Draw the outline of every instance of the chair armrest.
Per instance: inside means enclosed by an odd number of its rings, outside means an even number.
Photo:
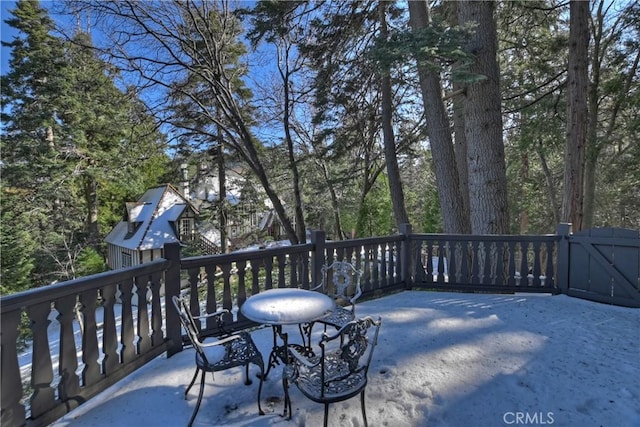
[[[224,344],[231,341],[242,338],[240,335],[230,335],[232,336],[225,337],[217,340],[213,342],[205,343],[201,343],[202,348],[203,347],[211,347]]]
[[[320,283],[320,284],[312,288],[310,288],[310,290],[315,291],[323,288],[323,283]]]
[[[293,356],[296,362],[297,362],[309,368],[313,368],[313,367],[318,365],[319,361],[314,363],[298,352],[298,351],[291,347],[288,348],[290,356]]]
[[[352,305],[355,305],[356,300],[360,297],[362,293],[361,289],[357,288],[356,293],[349,301]]]
[[[211,317],[219,316],[223,314],[229,313],[229,310],[225,309],[221,309],[223,310],[219,310],[213,313],[208,313],[201,315],[197,316],[193,316],[194,319],[205,319]]]

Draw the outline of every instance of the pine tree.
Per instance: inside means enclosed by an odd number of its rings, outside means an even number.
[[[8,206],[13,218],[24,218],[16,224],[37,243],[32,257],[36,266],[31,279],[35,286],[57,280],[77,277],[79,258],[95,260],[95,256],[87,254],[87,246],[96,254],[100,252],[100,200],[116,200],[108,209],[121,213],[124,200],[140,194],[164,172],[162,146],[162,138],[137,102],[134,92],[123,93],[115,86],[113,70],[95,56],[88,34],[77,33],[73,42],[65,42],[51,35],[54,26],[46,11],[37,2],[19,1],[7,23],[20,31],[22,36],[5,45],[12,48],[11,69],[2,79],[2,109],[5,126],[2,130],[3,192],[21,193],[24,203]],[[113,223],[116,219],[112,212],[106,216]],[[109,189],[106,196],[100,196],[104,187]]]
[[[3,188],[0,198],[0,222],[1,226],[0,239],[0,261],[1,265],[0,276],[0,294],[4,295],[28,289],[30,285],[31,275],[34,269],[33,254],[35,250],[35,243],[30,233],[23,226],[26,220],[25,215],[21,210],[14,207],[18,206],[24,208],[20,192],[14,192],[10,189]]]
[[[25,203],[5,207],[13,212],[14,217],[25,218],[24,222],[16,225],[38,242],[34,257],[36,285],[44,283],[54,278],[48,272],[60,270],[54,259],[64,259],[57,250],[70,242],[59,234],[78,228],[78,210],[73,208],[73,192],[59,186],[67,178],[68,172],[65,168],[64,157],[60,151],[60,143],[64,138],[64,130],[59,115],[62,110],[59,98],[61,94],[69,92],[69,69],[65,58],[63,42],[51,35],[54,26],[45,9],[39,6],[39,2],[19,1],[12,13],[14,17],[5,22],[25,35],[3,45],[12,48],[12,56],[9,62],[10,72],[2,78],[2,116],[4,125],[0,150],[3,161],[3,194],[9,191],[21,194]]]

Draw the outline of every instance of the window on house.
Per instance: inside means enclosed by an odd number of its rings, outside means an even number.
[[[189,218],[183,218],[180,222],[180,239],[183,240],[192,240],[193,238],[193,219]]]
[[[122,267],[128,267],[132,266],[132,257],[130,253],[128,253],[122,252]]]
[[[124,239],[128,239],[132,237],[137,231],[141,224],[141,222],[128,222],[127,234]]]

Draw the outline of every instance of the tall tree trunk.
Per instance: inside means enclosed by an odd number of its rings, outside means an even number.
[[[542,149],[542,142],[537,144],[536,149],[547,184],[547,194],[549,198],[549,202],[552,208],[553,213],[554,223],[556,225],[560,223],[560,205],[557,199],[555,189],[556,189],[551,171],[546,160],[546,158]]]
[[[96,180],[90,176],[85,176],[85,200],[87,212],[87,226],[88,238],[87,240],[90,245],[100,253],[100,238],[98,218],[99,216],[99,208],[97,184]]]
[[[295,208],[295,218],[296,222],[295,227],[299,242],[306,242],[306,229],[302,205],[302,200],[300,179],[300,175],[297,166],[293,141],[290,124],[290,116],[291,100],[289,82],[289,74],[288,70],[284,73],[281,69],[281,75],[283,79],[284,101],[284,106],[283,123],[289,159],[289,166],[291,169]]]
[[[219,187],[218,207],[220,235],[220,247],[221,253],[226,253],[228,236],[227,235],[227,213],[226,204],[227,200],[226,187],[226,175],[224,155],[224,144],[223,142],[220,128],[218,126],[217,162]]]
[[[583,217],[582,226],[585,228],[591,228],[593,221],[593,212],[595,204],[596,169],[601,148],[604,141],[598,141],[597,131],[598,127],[599,103],[598,99],[601,76],[600,62],[602,35],[602,13],[603,1],[601,1],[598,8],[596,22],[594,30],[594,42],[593,51],[591,57],[591,79],[587,96],[587,109],[588,119],[586,135],[585,164],[584,170]]]
[[[584,192],[583,215],[583,220],[582,227],[586,229],[593,227],[593,223],[595,204],[595,199],[596,195],[595,191],[596,183],[596,175],[599,152],[601,150],[587,150],[584,171]]]
[[[273,207],[288,238],[292,244],[297,244],[299,241],[293,225],[275,189],[273,188],[262,163],[256,147],[256,142],[240,113],[240,109],[233,98],[232,93],[224,93],[227,97],[225,101],[232,107],[226,107],[222,110],[238,132],[241,142],[236,140],[234,147],[251,168],[262,185]],[[234,137],[232,133],[226,133],[230,138]]]
[[[444,229],[445,233],[466,233],[470,231],[469,223],[465,217],[465,210],[461,194],[455,154],[449,121],[442,96],[442,87],[439,74],[431,70],[418,59],[418,70],[427,128],[432,154]],[[426,28],[430,25],[430,16],[427,2],[423,0],[409,1],[410,25],[413,31],[417,31]]]
[[[583,229],[583,193],[588,117],[587,98],[588,84],[589,2],[579,1],[570,1],[570,23],[568,69],[567,94],[568,98],[567,107],[565,162],[563,197],[561,220],[572,223],[574,232]]]
[[[465,130],[464,109],[464,97],[454,95],[452,101],[453,115],[454,148],[456,161],[456,165],[459,181],[459,191],[462,202],[462,215],[464,222],[464,234],[471,233],[470,216],[470,200],[468,182],[468,173],[467,158],[468,154]],[[458,25],[457,10],[457,1],[445,2],[445,5],[448,9],[447,15],[449,23],[452,27]],[[452,81],[453,94],[463,94],[466,90],[466,85],[458,81]],[[459,67],[460,63],[456,63],[452,67]]]
[[[409,222],[404,201],[404,194],[398,166],[395,139],[392,122],[393,116],[393,100],[391,80],[389,69],[381,70],[382,102],[382,124],[385,160],[389,184],[390,194],[396,226],[399,230],[401,225]],[[386,40],[388,36],[388,32],[386,20],[385,1],[379,1],[378,7],[382,38]]]
[[[326,163],[322,158],[318,162],[318,166],[322,172],[324,180],[326,184],[330,194],[331,200],[331,205],[333,209],[334,221],[334,238],[344,240],[345,234],[342,229],[342,225],[340,215],[340,209],[337,194],[334,186],[330,179],[329,172]]]
[[[458,16],[460,24],[472,23],[476,25],[475,32],[466,47],[467,51],[475,56],[475,60],[470,67],[470,72],[485,77],[481,81],[468,85],[464,110],[466,139],[468,146],[468,163],[471,227],[473,234],[501,234],[509,232],[506,170],[504,148],[502,137],[502,124],[499,69],[497,59],[497,30],[493,14],[495,5],[493,2],[474,2],[458,2]]]
[[[522,200],[527,200],[529,196],[528,193],[526,184],[529,178],[529,158],[527,152],[523,152],[521,155],[521,159],[520,180],[521,190],[519,195]],[[529,226],[529,221],[528,212],[526,207],[520,209],[520,217],[519,234],[526,234],[528,230]]]
[[[467,163],[468,153],[465,129],[464,110],[464,105],[463,98],[456,95],[453,99],[453,113],[454,147],[456,166],[459,182],[459,192],[462,204],[462,216],[464,228],[462,232],[464,234],[470,233],[471,229],[470,220],[470,201],[468,181],[468,168]],[[463,90],[464,85],[457,82],[453,82],[453,87],[454,93]]]

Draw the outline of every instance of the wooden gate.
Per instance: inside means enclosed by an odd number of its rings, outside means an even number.
[[[601,302],[630,307],[640,307],[640,231],[616,228],[598,228],[578,232],[569,236],[569,276],[567,294],[573,296]]]

